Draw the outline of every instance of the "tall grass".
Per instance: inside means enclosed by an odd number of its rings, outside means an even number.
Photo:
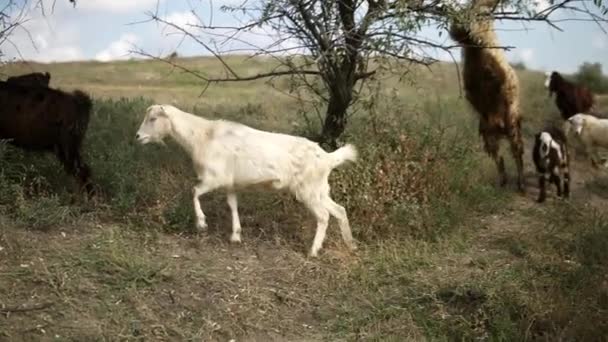
[[[386,115],[373,117],[355,117],[347,135],[360,151],[362,161],[333,172],[332,182],[336,199],[346,205],[352,220],[358,226],[357,233],[362,240],[404,236],[429,236],[453,226],[469,203],[461,201],[460,195],[473,191],[483,194],[486,190],[479,190],[477,169],[482,161],[475,152],[478,137],[470,135],[474,121],[460,115],[450,115],[453,108],[460,106],[455,97],[444,100],[431,99],[418,108],[403,107],[403,112],[395,111],[387,104],[378,109]],[[83,148],[85,159],[93,169],[93,179],[101,194],[95,205],[99,217],[127,222],[139,227],[177,231],[188,231],[192,228],[190,189],[195,177],[188,157],[176,144],[140,146],[133,137],[146,109],[152,102],[143,98],[117,100],[101,99],[95,102],[90,124]],[[23,198],[21,206],[12,208],[13,216],[22,216],[24,223],[35,224],[28,217],[27,210],[39,210],[39,206],[48,206],[61,215],[51,215],[45,220],[63,224],[81,209],[81,203],[72,204],[70,178],[65,175],[51,155],[39,156],[12,149],[10,154],[17,157],[4,172],[14,176],[2,178],[1,188],[5,199],[18,195]],[[227,108],[221,117],[244,122],[261,128],[272,125],[261,107],[246,104],[240,107]],[[205,197],[204,207],[207,212],[224,214],[225,205],[219,194]],[[267,202],[257,200],[251,203],[246,200],[242,207],[253,206],[258,215],[273,219],[273,209],[262,206]],[[204,113],[204,107],[184,108],[213,118],[219,115]],[[403,120],[411,111],[415,113],[410,120]],[[299,205],[292,201],[287,201],[287,207]],[[48,200],[40,201],[39,196],[47,196]]]
[[[359,162],[336,169],[331,175],[332,196],[347,209],[355,237],[361,242],[361,250],[347,267],[334,260],[332,254],[317,263],[295,259],[280,265],[289,285],[289,296],[303,306],[324,317],[319,324],[329,339],[366,340],[546,340],[571,339],[592,340],[608,331],[604,318],[608,303],[605,281],[606,268],[607,220],[604,214],[571,204],[557,204],[512,211],[513,191],[497,188],[494,163],[481,152],[476,119],[459,95],[447,66],[441,66],[433,73],[421,74],[420,82],[431,86],[394,88],[381,92],[374,106],[354,112],[343,140],[356,144],[360,154]],[[227,303],[242,295],[241,312],[253,313],[245,321],[272,326],[273,315],[258,319],[260,305],[225,276],[228,263],[206,269],[196,241],[181,245],[172,237],[191,232],[193,226],[191,196],[194,175],[189,158],[174,142],[164,146],[136,144],[134,136],[147,106],[160,100],[149,87],[151,98],[136,97],[115,99],[96,98],[83,152],[101,195],[88,203],[73,195],[75,185],[52,155],[25,152],[3,143],[0,147],[3,163],[0,174],[0,225],[52,231],[58,227],[102,222],[106,228],[93,232],[85,227],[74,236],[91,236],[45,251],[49,269],[17,268],[15,280],[20,287],[37,286],[44,280],[71,306],[80,306],[83,295],[97,294],[92,308],[109,331],[137,335],[144,329],[125,328],[137,319],[137,305],[154,315],[164,310],[166,298],[151,304],[158,312],[147,310],[150,299],[169,288],[181,285],[185,303],[192,292],[209,291],[210,278],[218,281],[213,287],[216,313],[225,319],[223,326],[246,332],[251,327],[233,318]],[[240,85],[231,95],[221,86],[212,94],[218,101],[207,98],[196,102],[178,103],[180,108],[206,117],[235,120],[258,128],[300,134],[309,127],[301,113],[310,114],[310,109],[285,100],[271,102],[264,91]],[[258,238],[261,244],[287,242],[290,252],[310,243],[313,225],[305,209],[287,194],[242,192],[239,199],[244,239]],[[114,64],[58,65],[58,76],[65,75],[68,84],[79,79],[68,68],[80,68],[90,90],[103,85],[96,75],[105,71],[118,84],[130,68],[138,71],[129,84],[134,89],[147,77],[153,87],[163,84],[157,64],[132,61]],[[522,112],[527,137],[544,125],[547,118],[557,117],[538,74],[522,73]],[[223,193],[205,194],[201,202],[211,226],[207,234],[227,241],[230,223]],[[176,318],[168,324],[182,330],[179,336],[201,336],[200,317],[211,317],[214,311],[186,306],[193,318],[188,324]],[[258,284],[254,273],[248,279],[266,296],[275,272],[257,258],[251,263],[229,253],[238,265],[257,267],[265,273]],[[20,241],[0,230],[0,241],[10,252],[11,264],[21,265]],[[187,76],[170,76],[181,96],[194,98],[199,91]],[[508,217],[511,225],[485,233],[490,226],[502,224],[492,219]],[[195,257],[173,260],[173,248]],[[208,260],[225,254],[223,248],[209,251]],[[335,229],[329,229],[329,243],[340,240]],[[310,225],[306,238],[298,237],[301,225]],[[263,304],[271,307],[278,296],[275,291]],[[264,69],[269,65],[257,63],[238,66]],[[192,59],[191,64],[203,69],[209,65]],[[175,246],[155,241],[167,237]],[[167,274],[184,281],[168,281]],[[111,312],[120,318],[108,319]],[[127,302],[135,297],[138,305]],[[301,329],[299,320],[293,329]]]

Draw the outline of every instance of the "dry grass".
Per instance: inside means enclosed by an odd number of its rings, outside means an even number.
[[[171,144],[168,148],[135,146],[132,137],[146,106],[152,102],[171,102],[202,115],[236,120],[265,129],[301,133],[308,129],[301,113],[314,117],[312,111],[260,81],[213,86],[199,99],[200,84],[156,61],[129,61],[112,63],[14,64],[0,70],[8,75],[40,70],[52,72],[52,87],[86,89],[97,99],[84,151],[105,194],[92,203],[73,203],[68,180],[52,158],[30,154],[2,145],[3,164],[0,185],[0,340],[202,340],[206,341],[429,340],[593,340],[608,333],[607,310],[606,217],[596,208],[604,208],[608,199],[603,173],[591,173],[582,159],[574,165],[574,190],[571,204],[551,199],[543,206],[535,205],[535,179],[526,153],[529,193],[525,196],[514,195],[514,188],[495,188],[496,175],[493,164],[481,152],[474,116],[460,97],[454,66],[445,64],[410,74],[416,85],[387,76],[372,110],[355,109],[345,136],[361,149],[361,162],[333,173],[331,181],[336,200],[346,205],[361,250],[356,254],[348,254],[332,224],[321,258],[314,260],[304,257],[313,235],[313,222],[304,209],[288,195],[245,192],[239,199],[244,238],[243,246],[228,243],[229,212],[222,194],[205,195],[203,205],[209,217],[209,232],[193,234],[189,190],[193,178],[186,156]],[[528,137],[558,115],[542,84],[542,73],[521,72],[524,130]],[[232,57],[239,71],[252,73],[273,67],[269,61]],[[181,60],[189,66],[208,73],[221,73],[217,63],[205,57]],[[286,91],[288,84],[279,80],[277,87]]]

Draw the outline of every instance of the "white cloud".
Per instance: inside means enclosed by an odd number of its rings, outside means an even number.
[[[602,33],[598,33],[592,40],[592,44],[593,48],[601,50],[608,48],[608,35]]]
[[[162,34],[170,38],[168,44],[173,45],[179,41],[184,34],[182,30],[193,33],[197,29],[190,26],[199,24],[199,20],[193,13],[188,11],[182,12],[172,12],[162,19],[169,23],[178,27],[178,29],[170,25],[165,25],[161,26]]]
[[[34,60],[42,62],[62,62],[83,59],[84,54],[80,48],[80,37],[78,28],[72,22],[62,22],[58,25],[55,24],[60,20],[54,20],[49,17],[44,17],[40,12],[33,12],[23,18],[28,20],[23,21],[21,26],[14,30],[9,38],[10,42],[2,44],[2,51],[7,59],[19,59]]]
[[[173,12],[166,16],[164,20],[175,25],[183,28],[188,29],[189,25],[195,25],[199,24],[199,20],[192,12],[188,11],[182,12]]]
[[[154,44],[146,44],[145,48],[150,52],[149,49],[154,48],[158,50],[157,54],[161,55],[175,51],[179,48],[184,41],[188,41],[188,39],[184,39],[184,33],[180,30],[169,25],[159,23],[156,28],[159,35],[158,38],[154,38]],[[199,25],[200,23],[198,19],[191,11],[184,11],[180,12],[172,12],[162,18],[162,20],[172,24],[186,31],[194,34],[198,34],[197,29],[189,25]]]
[[[124,13],[136,11],[151,11],[155,9],[157,4],[157,0],[82,0],[77,2],[77,8],[89,11],[100,11],[118,13]]]
[[[132,33],[127,33],[122,35],[121,35],[119,39],[113,42],[105,49],[99,52],[95,57],[95,59],[104,62],[121,59],[126,59],[130,57],[130,50],[132,50],[134,45],[138,43],[140,40],[138,36]]]

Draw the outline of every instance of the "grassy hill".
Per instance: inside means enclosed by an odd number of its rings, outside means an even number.
[[[259,128],[295,134],[308,134],[319,128],[314,106],[286,94],[290,83],[283,79],[212,85],[201,95],[202,86],[195,77],[179,72],[160,62],[135,60],[109,63],[87,62],[51,64],[22,63],[5,65],[0,70],[5,76],[41,70],[52,73],[51,86],[68,90],[79,88],[91,93],[96,100],[83,152],[103,195],[86,202],[72,195],[74,184],[51,156],[24,152],[3,143],[0,179],[0,313],[0,340],[160,340],[275,341],[358,340],[599,340],[608,334],[608,220],[602,209],[608,204],[608,179],[604,170],[594,171],[578,149],[573,166],[573,195],[570,201],[556,200],[552,192],[548,203],[536,205],[536,178],[530,162],[531,135],[559,115],[543,86],[544,74],[532,71],[520,71],[526,148],[527,194],[517,195],[514,184],[500,189],[493,163],[482,153],[476,118],[461,97],[455,65],[440,64],[428,69],[415,69],[400,82],[397,75],[382,75],[382,84],[369,93],[373,106],[355,105],[344,139],[357,145],[361,155],[359,163],[335,170],[331,178],[333,198],[346,207],[360,250],[353,255],[342,245],[335,222],[330,222],[327,242],[318,260],[305,257],[314,233],[314,221],[290,195],[247,191],[239,195],[244,244],[229,244],[230,217],[223,193],[206,194],[201,201],[210,225],[208,232],[194,232],[190,197],[194,176],[187,157],[174,143],[166,147],[137,145],[133,138],[147,106],[156,102],[169,103],[206,117],[235,120]],[[273,68],[271,60],[230,57],[237,71],[248,75]],[[209,76],[223,73],[218,62],[209,58],[191,58],[178,61]],[[503,149],[512,176],[514,172],[506,143]],[[607,108],[607,98],[602,96],[600,108]]]

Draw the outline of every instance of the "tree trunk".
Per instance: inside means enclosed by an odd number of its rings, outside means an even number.
[[[356,81],[354,77],[354,65],[350,64],[343,65],[343,72],[339,74],[333,81],[330,87],[330,94],[324,123],[321,136],[321,142],[327,145],[330,150],[337,150],[337,140],[344,131],[347,123],[347,110],[349,107],[352,99],[354,87]]]
[[[328,105],[322,132],[322,142],[326,144],[331,150],[337,149],[337,139],[345,130],[347,122],[346,113],[351,99],[345,99],[341,96],[331,95]]]

